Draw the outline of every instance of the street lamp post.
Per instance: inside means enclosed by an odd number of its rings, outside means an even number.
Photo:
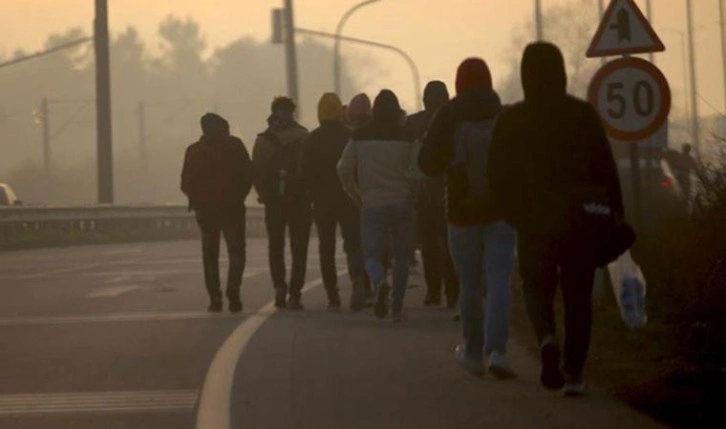
[[[721,35],[722,58],[723,64],[723,72],[722,70],[723,78],[724,102],[724,111],[726,111],[726,25],[724,19],[725,0],[719,0],[720,23]]]
[[[94,42],[96,65],[96,100],[97,122],[97,141],[98,163],[97,167],[98,183],[98,202],[110,204],[114,202],[113,168],[111,102],[109,45],[108,10],[107,0],[95,0]]]
[[[411,57],[403,50],[395,46],[387,44],[345,36],[331,34],[319,31],[302,28],[296,28],[295,31],[299,33],[314,36],[339,39],[340,41],[344,41],[354,43],[385,49],[399,54],[408,64],[412,74],[412,80],[414,87],[414,99],[417,100],[417,106],[419,110],[422,108],[420,98],[421,90],[420,75],[418,67]]]
[[[691,122],[692,142],[698,156],[701,157],[700,138],[700,132],[699,115],[697,95],[697,90],[696,57],[694,43],[693,10],[692,0],[686,0],[687,16],[687,24],[689,51],[689,58],[691,85]]]
[[[334,44],[334,89],[335,93],[341,96],[341,82],[340,59],[340,37],[344,26],[349,18],[358,10],[370,4],[377,2],[382,0],[366,0],[352,7],[341,17],[336,28]]]

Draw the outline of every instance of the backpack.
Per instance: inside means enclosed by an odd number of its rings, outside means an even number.
[[[455,149],[452,167],[463,167],[467,180],[467,189],[463,204],[475,206],[483,206],[486,200],[491,199],[487,175],[488,156],[494,125],[494,120],[483,120],[481,121],[462,121],[457,126],[454,139]]]
[[[284,144],[274,133],[268,131],[262,135],[269,140],[274,150],[269,162],[263,179],[267,190],[268,197],[275,199],[285,198],[286,199],[299,197],[303,195],[302,163],[302,138]]]
[[[191,208],[197,210],[215,210],[231,208],[243,203],[243,193],[241,181],[242,174],[238,149],[230,139],[224,142],[197,142],[189,148],[185,161],[182,183],[183,190],[189,198]]]

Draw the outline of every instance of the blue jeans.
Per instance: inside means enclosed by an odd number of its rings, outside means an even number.
[[[361,214],[362,243],[366,269],[372,283],[376,286],[386,281],[386,272],[383,261],[384,247],[391,236],[393,240],[394,263],[393,270],[393,308],[401,310],[408,282],[411,239],[413,228],[413,206],[409,204],[370,207],[363,207]]]
[[[449,225],[450,250],[459,277],[460,287],[460,307],[464,341],[469,358],[478,359],[483,358],[482,352],[489,354],[495,351],[501,354],[506,354],[511,301],[511,278],[514,267],[514,257],[516,242],[516,231],[503,220],[482,225],[466,226]],[[484,300],[486,296],[486,320],[484,320]]]

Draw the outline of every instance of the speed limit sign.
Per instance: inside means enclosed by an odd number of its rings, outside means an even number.
[[[667,119],[671,105],[671,93],[666,78],[658,68],[648,61],[638,58],[623,58],[607,63],[595,74],[589,88],[588,99],[597,110],[610,137],[625,141],[637,141],[645,139],[657,131]]]

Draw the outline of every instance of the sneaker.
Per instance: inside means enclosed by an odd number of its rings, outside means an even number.
[[[332,311],[337,311],[341,309],[341,301],[338,293],[336,291],[335,293],[330,295],[328,299],[328,303],[327,308]]]
[[[288,300],[287,305],[287,309],[291,310],[292,311],[300,311],[304,310],[304,307],[299,297],[292,297]]]
[[[388,306],[388,296],[390,291],[390,287],[384,282],[379,285],[377,291],[374,309],[374,313],[377,318],[381,319],[387,316],[389,311]]]
[[[225,294],[229,302],[229,308],[230,312],[234,313],[238,313],[242,311],[243,306],[240,297],[240,292],[239,287],[234,287],[228,286]]]
[[[507,380],[516,378],[516,374],[514,372],[511,368],[510,364],[506,355],[495,351],[489,355],[488,369],[487,367],[488,372],[492,374],[496,378],[500,380]]]
[[[275,307],[279,309],[284,309],[287,307],[286,296],[287,294],[285,289],[280,288],[276,290],[275,301]]]
[[[562,392],[563,396],[570,397],[581,397],[587,395],[587,387],[583,381],[581,376],[575,376],[565,375],[565,383]]]
[[[432,295],[427,295],[424,300],[424,306],[440,306],[442,302],[442,300],[440,296]]]
[[[466,347],[463,345],[458,345],[455,350],[456,359],[459,365],[465,370],[471,374],[477,376],[483,375],[484,371],[484,367],[483,363],[479,360],[473,359],[467,356],[466,351]]]
[[[243,306],[241,300],[237,299],[238,300],[233,300],[229,302],[229,311],[233,313],[238,313],[242,312]]]
[[[540,377],[540,381],[543,387],[550,390],[556,390],[560,389],[564,386],[565,382],[560,366],[561,355],[559,346],[552,340],[546,340],[541,347],[541,359],[542,369]]]

